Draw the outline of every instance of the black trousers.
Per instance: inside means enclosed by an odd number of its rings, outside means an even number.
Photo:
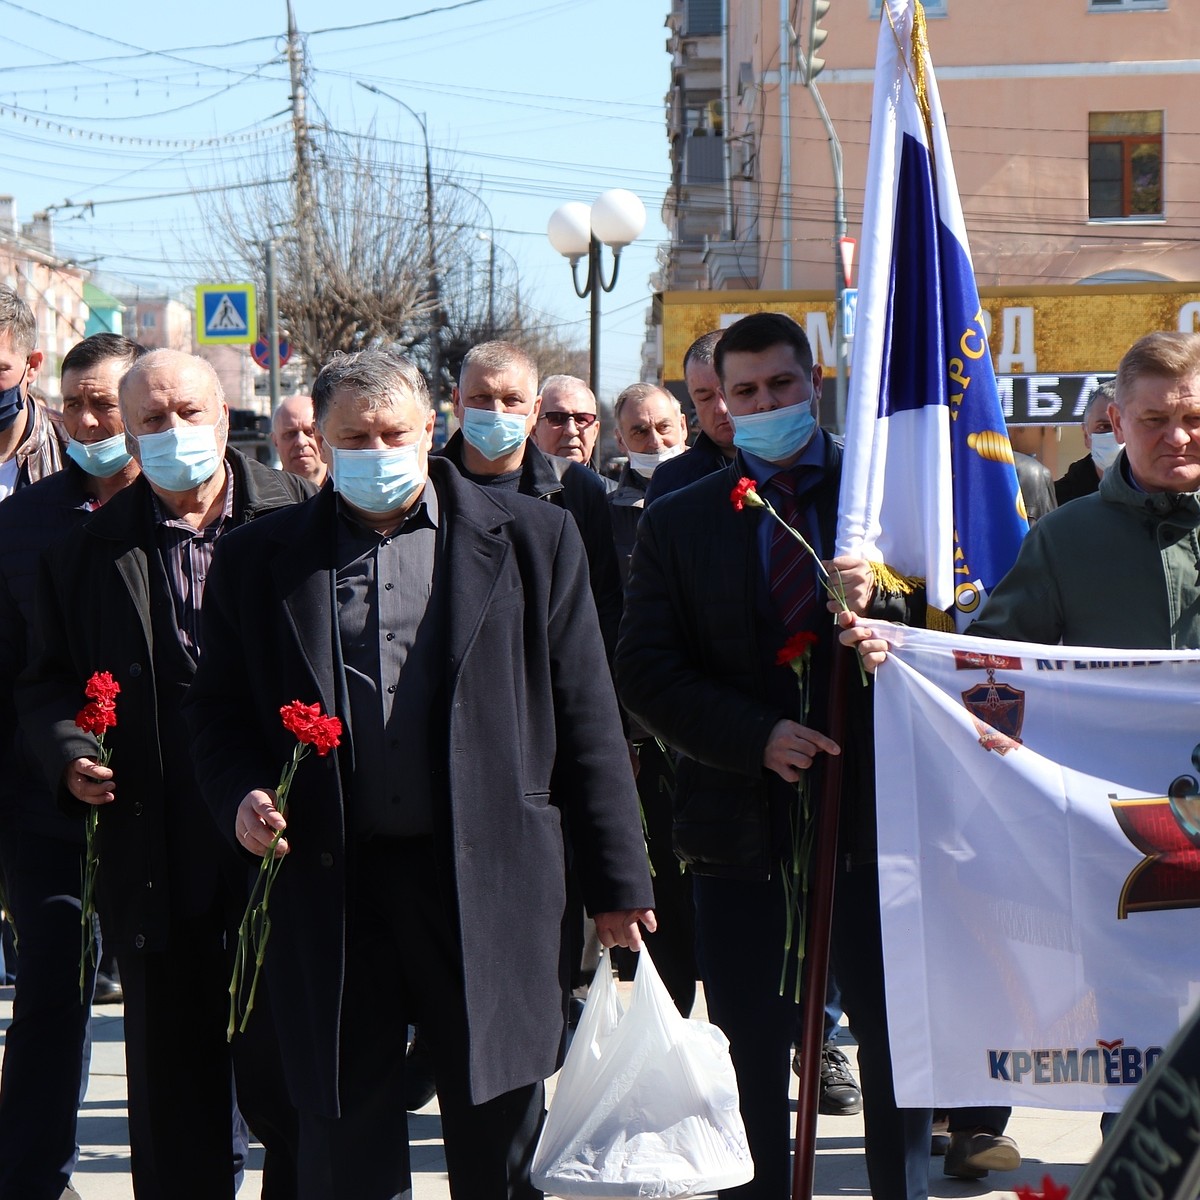
[[[541,1080],[476,1106],[470,1102],[467,1025],[461,954],[448,872],[441,870],[433,839],[375,839],[359,843],[348,856],[345,971],[342,1004],[339,1092],[341,1117],[333,1118],[301,1111],[300,1200],[352,1197],[356,1200],[394,1200],[411,1197],[411,1174],[403,1083],[407,1026],[416,1023],[431,1054],[438,1093],[451,1195],[460,1200],[534,1200],[541,1195],[529,1182],[529,1167],[544,1113],[544,1087]]]
[[[266,989],[261,984],[247,1032],[226,1041],[232,961],[224,917],[215,912],[173,918],[168,949],[158,952],[122,951],[120,959],[124,995],[129,1125],[135,1200],[233,1200],[235,1185],[235,1149],[241,1114],[265,1147],[263,1197],[267,1200],[288,1200],[296,1195],[295,1172],[297,1118],[286,1094]]]
[[[94,975],[89,963],[81,1001],[79,977],[81,947],[80,902],[82,850],[77,843],[7,826],[0,833],[0,857],[11,914],[19,939],[19,969],[14,993],[12,1022],[6,1033],[0,1093],[0,1200],[58,1200],[70,1179],[77,1157],[77,1112],[86,1084],[90,1054],[89,1021]]]
[[[672,846],[672,815],[675,772],[671,759],[652,738],[638,746],[639,764],[637,786],[645,822],[648,853],[654,871],[653,888],[658,931],[643,934],[661,978],[681,1014],[688,1017],[694,1005],[698,972],[695,949],[695,920],[693,890],[690,876],[682,871]],[[619,963],[628,964],[628,977],[632,979],[636,966],[636,955],[622,950],[616,957]]]

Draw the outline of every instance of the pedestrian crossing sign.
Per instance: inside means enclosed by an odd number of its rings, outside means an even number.
[[[248,283],[213,283],[197,285],[195,290],[197,323],[196,340],[199,344],[251,344],[258,339],[255,285]]]

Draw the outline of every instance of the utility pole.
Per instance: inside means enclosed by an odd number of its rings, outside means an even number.
[[[287,54],[291,83],[291,96],[295,162],[294,205],[299,258],[298,283],[304,294],[303,317],[311,326],[316,319],[312,293],[319,284],[315,267],[314,194],[311,146],[306,111],[304,44],[297,30],[291,0],[287,0],[288,31],[287,36]],[[311,383],[314,364],[306,363],[306,375]],[[306,341],[311,345],[317,340],[310,336]]]
[[[265,255],[267,298],[267,336],[269,360],[269,388],[272,420],[280,402],[280,380],[278,302],[275,257],[275,238],[269,238],[265,245]]]
[[[780,193],[781,289],[786,291],[792,288],[792,211],[790,100],[791,74],[790,63],[792,42],[794,35],[791,27],[789,0],[780,0],[780,21],[779,44],[780,72],[779,97],[780,121]]]

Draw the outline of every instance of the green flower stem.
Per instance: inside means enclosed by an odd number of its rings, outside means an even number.
[[[285,829],[277,831],[262,859],[240,924],[230,987],[230,1017],[227,1029],[227,1041],[231,1041],[235,1031],[244,1032],[253,1008],[271,929],[268,907],[271,892],[284,859],[276,857],[276,849]],[[308,744],[297,742],[291,758],[285,766],[276,789],[276,808],[286,820],[290,788],[297,769],[309,748]],[[244,1006],[241,1002],[252,951],[254,968]]]
[[[776,512],[768,500],[759,496],[761,505],[775,521],[795,539],[813,559],[820,579],[828,595],[838,603],[844,613],[850,611],[840,570],[835,579],[830,575],[815,550],[805,538]],[[856,652],[855,656],[862,686],[868,686],[868,678],[860,656]]]
[[[81,946],[79,980],[81,1004],[86,1003],[86,985],[89,962],[93,970],[98,964],[95,930],[96,922],[95,896],[99,862],[98,850],[96,844],[100,806],[91,805],[85,819],[85,846],[81,886]],[[111,758],[111,749],[105,746],[105,737],[102,733],[98,738],[98,765],[107,767]]]

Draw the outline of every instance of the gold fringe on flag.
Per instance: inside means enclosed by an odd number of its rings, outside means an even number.
[[[920,586],[924,585],[924,579],[917,577],[908,577],[900,574],[885,563],[872,561],[868,563],[872,571],[877,589],[886,593],[896,595],[910,595]]]

